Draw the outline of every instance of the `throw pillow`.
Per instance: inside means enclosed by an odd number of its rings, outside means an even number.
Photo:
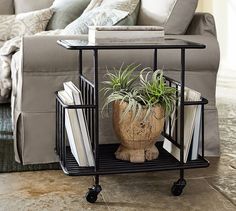
[[[97,7],[111,9],[116,9],[129,12],[129,15],[124,19],[115,24],[116,25],[136,25],[139,12],[140,0],[91,0],[90,4],[88,6],[85,10],[83,14],[87,13],[88,12]]]
[[[139,12],[139,10],[140,0],[103,0],[100,6],[104,8],[112,8],[120,10],[129,12],[129,15],[123,20],[122,20],[115,25],[136,25]]]
[[[87,34],[88,32],[88,26],[100,25],[103,26],[110,26],[114,25],[123,19],[128,15],[128,12],[114,9],[107,9],[98,7],[82,15],[77,19],[68,25],[64,30],[64,34]]]
[[[83,12],[88,5],[90,1],[91,0],[55,0],[51,8],[53,9],[54,13],[47,27],[47,30],[64,29],[66,26],[79,17],[80,17]]]
[[[5,41],[9,38],[10,32],[11,31],[11,27],[10,27],[14,21],[15,17],[14,15],[0,15],[0,40]]]
[[[196,9],[198,2],[198,0],[154,0],[156,1],[150,0],[143,0],[141,1],[140,12],[138,21],[138,25],[154,25],[163,26],[165,29],[165,33],[168,34],[183,34],[185,33],[187,28],[191,21]]]
[[[32,35],[39,32],[44,31],[53,13],[51,9],[42,9],[44,10],[32,11],[34,12],[23,13],[16,15],[4,15],[0,16],[0,40],[6,41],[17,36],[28,35]]]
[[[49,21],[52,16],[53,12],[51,9],[42,9],[44,10],[32,11],[34,12],[23,13],[16,15],[15,19],[11,27],[10,38],[13,38],[17,36],[28,35],[32,35],[45,30],[46,27]]]

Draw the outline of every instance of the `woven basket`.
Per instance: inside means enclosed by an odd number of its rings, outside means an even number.
[[[136,163],[142,163],[146,160],[152,160],[158,158],[159,152],[155,145],[155,144],[161,133],[163,129],[164,125],[164,111],[162,107],[158,106],[152,108],[152,112],[146,120],[145,122],[140,120],[145,118],[146,113],[146,109],[143,110],[139,119],[135,121],[132,120],[132,112],[128,112],[128,113],[121,122],[121,117],[128,104],[125,102],[118,101],[113,103],[113,124],[114,130],[121,142],[121,144],[115,154],[117,159],[125,160]]]

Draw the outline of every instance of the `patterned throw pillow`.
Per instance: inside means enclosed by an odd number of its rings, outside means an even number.
[[[82,15],[77,19],[68,25],[64,30],[64,34],[88,34],[88,26],[100,25],[103,26],[110,26],[114,25],[123,19],[128,15],[128,12],[123,11],[114,9],[105,9],[98,7]]]
[[[53,14],[53,13],[52,9],[44,9],[42,10],[34,11],[26,13],[17,14],[15,20],[11,28],[10,38],[13,38],[17,36],[28,35],[33,35],[39,32],[44,31],[49,21]]]
[[[130,15],[132,14],[139,3],[139,0],[103,0],[100,6],[104,8],[116,9],[129,12],[129,16]]]
[[[67,34],[88,34],[88,26],[100,25],[101,26],[125,25],[135,25],[138,13],[139,5],[140,0],[92,0],[84,12],[81,16],[66,27],[64,31]]]
[[[17,36],[30,35],[32,35],[39,32],[44,31],[49,21],[52,16],[53,12],[51,9],[42,9],[44,10],[40,10],[31,12],[23,13],[16,15],[0,15],[0,40],[1,40],[5,41],[13,38]]]
[[[9,37],[11,29],[11,27],[10,27],[13,23],[15,19],[15,15],[0,15],[0,40],[2,41],[6,41]]]
[[[55,0],[51,8],[52,8],[54,13],[48,24],[47,29],[48,30],[63,29],[69,24],[76,19],[81,16],[81,15],[90,2],[90,0]]]

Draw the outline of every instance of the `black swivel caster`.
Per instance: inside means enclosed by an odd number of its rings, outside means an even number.
[[[91,203],[95,203],[97,199],[98,194],[100,193],[102,189],[100,185],[95,185],[91,188],[89,188],[89,190],[86,195],[86,200]]]
[[[171,189],[171,193],[175,196],[179,196],[181,195],[183,190],[186,185],[186,180],[182,179],[179,179],[176,183],[175,181]]]

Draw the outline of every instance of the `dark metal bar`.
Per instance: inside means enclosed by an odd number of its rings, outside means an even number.
[[[81,50],[79,49],[88,50],[109,50],[122,49],[120,50],[129,49],[156,49],[154,48],[163,49],[179,49],[183,48],[188,49],[202,49],[206,48],[206,45],[201,44],[188,41],[183,41],[185,42],[181,44],[179,43],[173,43],[176,41],[172,39],[173,40],[171,40],[167,38],[163,44],[162,43],[154,44],[134,44],[136,45],[128,44],[112,44],[114,45],[109,44],[105,45],[91,45],[83,44],[79,45],[75,44],[71,44],[66,41],[66,42],[63,40],[58,40],[57,43],[67,49],[72,50]]]
[[[94,134],[95,133],[94,126],[94,109],[91,109],[91,129],[92,133],[91,131],[91,137],[93,150],[95,149],[95,145],[94,147],[95,143]],[[91,100],[93,106],[94,104],[94,89],[93,87],[91,94]]]
[[[201,101],[188,101],[184,102],[185,107],[186,106],[195,105],[204,105],[208,103],[208,102],[209,101],[204,98],[202,98]]]
[[[83,52],[80,48],[79,53],[79,75],[82,76],[83,74],[82,70],[83,68]]]
[[[55,120],[56,129],[55,132],[56,130],[55,138],[56,136],[55,145],[55,150],[57,154],[58,152],[58,103],[57,99],[55,99],[56,101],[56,107]]]
[[[175,112],[175,140],[178,144],[179,143],[178,140],[179,142],[178,137],[179,139],[178,134],[178,120],[179,122],[178,117],[179,119],[178,115],[179,99],[178,87],[179,87],[177,83],[176,85],[176,103],[175,107],[176,105]]]
[[[154,71],[157,70],[157,65],[158,67],[157,60],[157,50],[155,47],[154,52],[154,67],[153,65]]]
[[[172,128],[172,122],[171,115],[169,115],[169,129],[168,127],[169,132],[169,136],[174,137],[171,135],[173,135],[171,130]],[[171,81],[169,81],[169,87],[173,86],[172,85]]]
[[[62,150],[63,162],[62,160],[64,167],[66,163],[66,138],[65,123],[65,108],[63,108],[62,111]]]
[[[99,169],[99,98],[98,81],[98,50],[96,49],[94,49],[94,84],[95,82],[94,91],[94,100],[96,108],[95,109],[95,119],[94,124],[95,134],[95,143],[94,147],[95,153],[95,160],[96,164],[95,167],[95,171],[98,171]]]
[[[204,117],[205,119],[204,114],[204,105],[202,105],[201,108],[202,119],[200,120],[202,121],[201,128],[202,132],[201,130],[202,134],[201,133],[202,137],[202,157],[204,158],[205,153],[203,152],[205,151],[204,147],[205,149],[204,144],[204,132],[205,134],[204,129]]]
[[[84,76],[82,74],[81,79],[91,86],[92,87],[94,88],[94,84],[88,79]]]
[[[168,77],[169,76],[164,76],[167,81],[171,81],[172,83],[176,85],[181,86],[181,83],[180,82]],[[181,71],[181,70],[180,69],[180,71]]]
[[[184,169],[180,169],[180,179],[183,180],[184,178]]]
[[[184,162],[184,101],[185,77],[185,49],[181,49],[181,80],[180,103],[180,146],[181,144],[180,153],[180,161],[183,166]]]
[[[95,185],[99,185],[99,175],[95,175]]]
[[[59,146],[59,152],[58,153],[61,161],[62,158],[61,155],[62,157],[61,152],[61,140],[62,134],[61,136],[62,132],[62,128],[61,115],[62,110],[61,109],[62,107],[60,103],[59,110],[59,144],[58,142]]]

